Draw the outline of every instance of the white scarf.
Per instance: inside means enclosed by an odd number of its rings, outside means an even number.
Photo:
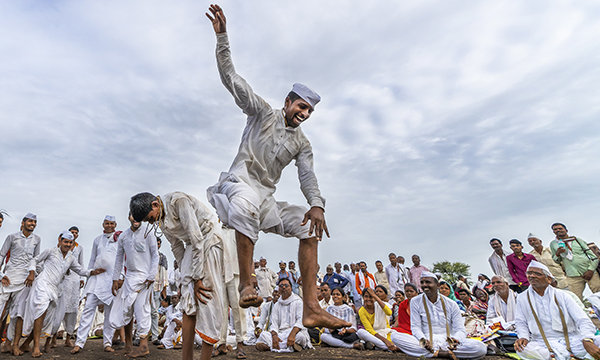
[[[286,306],[290,305],[292,302],[297,301],[302,301],[302,299],[297,295],[293,293],[287,299],[283,299],[282,297],[279,298],[278,303],[281,303],[281,305]]]
[[[500,317],[503,318],[505,322],[512,322],[515,320],[514,318],[516,303],[516,297],[515,292],[508,288],[509,294],[506,303],[507,307],[507,311],[506,318],[500,313],[502,308],[501,304],[502,300],[498,293],[495,294],[494,299],[495,311],[496,315],[493,317],[496,318]]]
[[[387,316],[382,308],[378,304],[374,304],[374,318],[373,329],[380,335],[387,338],[387,334],[391,332],[391,330],[388,326],[387,321]]]

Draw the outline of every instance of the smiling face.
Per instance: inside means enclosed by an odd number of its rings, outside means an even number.
[[[439,292],[443,295],[447,297],[449,297],[451,293],[451,290],[448,284],[446,283],[439,285]]]
[[[73,240],[61,237],[60,246],[61,252],[64,254],[68,253],[68,251],[70,251],[73,245]]]
[[[371,308],[374,304],[374,299],[370,292],[369,291],[365,291],[364,293],[363,291],[363,301],[365,306]]]
[[[411,287],[405,287],[405,295],[407,299],[411,299],[416,296],[418,295],[417,291]]]
[[[552,230],[558,239],[564,239],[568,237],[567,230],[561,225],[554,225],[553,227],[552,225]]]
[[[400,303],[401,302],[405,299],[405,295],[401,292],[400,291],[396,291],[394,296],[394,300],[396,303]]]
[[[37,221],[32,219],[25,219],[22,223],[23,230],[25,230],[29,232],[33,232],[37,225]]]
[[[285,271],[286,267],[286,264],[284,263],[279,263],[280,272],[281,270],[282,272]]]
[[[102,225],[105,232],[105,233],[109,234],[114,232],[116,227],[116,222],[114,221],[104,220]]]
[[[291,261],[288,264],[290,270],[295,270],[295,262]]]
[[[310,104],[304,100],[300,98],[292,102],[288,96],[285,101],[284,109],[285,119],[286,125],[293,128],[300,126],[300,124],[308,119],[314,110]]]
[[[413,255],[412,257],[412,261],[415,267],[418,267],[420,264],[420,257],[417,255]]]
[[[535,249],[536,249],[542,246],[542,243],[540,239],[534,238],[528,238],[528,241],[529,245]]]
[[[425,277],[420,279],[421,288],[426,295],[431,295],[437,293],[439,285],[438,280],[430,277]]]
[[[333,299],[334,305],[338,305],[336,306],[342,305],[345,297],[344,298],[344,293],[343,295],[338,287],[331,292],[331,298]]]
[[[492,247],[494,251],[499,252],[497,251],[501,251],[502,247],[502,245],[499,241],[495,240],[494,240],[490,242],[490,246]]]
[[[129,221],[131,225],[131,227],[130,227],[133,232],[137,231],[141,225],[141,222],[139,222],[135,221],[135,220],[131,214],[130,214],[128,218]]]

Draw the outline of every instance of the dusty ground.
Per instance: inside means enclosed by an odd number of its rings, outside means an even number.
[[[336,349],[328,347],[316,347],[315,350],[306,350],[299,353],[263,353],[259,352],[252,347],[244,347],[249,359],[254,360],[289,359],[289,360],[302,359],[385,359],[416,359],[403,354],[395,354],[379,351],[361,351],[345,349]],[[107,360],[126,359],[123,353],[117,349],[114,353],[107,353],[102,351],[102,339],[90,339],[81,353],[74,355],[69,354],[70,348],[65,348],[59,345],[51,354],[44,353],[40,359],[69,359],[92,360]],[[145,359],[176,360],[181,360],[181,350],[158,350],[155,346],[151,346],[150,355]],[[226,360],[229,359],[235,359],[235,350],[226,355],[219,356],[218,359]],[[489,357],[485,360],[506,360],[506,358],[496,356]],[[5,359],[17,358],[7,354],[1,354],[0,358]],[[31,354],[25,354],[18,359],[27,359],[31,358]],[[199,359],[200,355],[200,349],[198,348],[195,353],[195,359]]]

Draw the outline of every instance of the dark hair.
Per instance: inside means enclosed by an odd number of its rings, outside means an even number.
[[[388,295],[388,290],[382,285],[378,285],[374,288],[376,289],[378,288],[382,289],[383,292],[387,295]]]
[[[451,290],[452,290],[452,286],[447,282],[444,280],[440,280],[439,283],[440,288],[443,285],[445,285],[449,287],[450,289]]]
[[[171,296],[168,296],[168,295],[163,299],[161,300],[167,302],[168,305],[172,304],[171,303]],[[177,296],[179,295],[177,294],[176,294]]]
[[[70,231],[75,230],[79,232],[79,230],[77,226],[73,226],[68,229]]]
[[[349,270],[349,265],[348,264],[344,264],[343,269],[345,270]]]
[[[413,289],[417,294],[419,293],[418,289],[415,284],[410,283],[406,283],[404,286],[406,292],[406,288],[408,287]]]
[[[8,215],[8,212],[6,210],[2,209],[0,209],[0,219],[4,219],[4,215]]]
[[[376,264],[379,263],[383,264],[382,261],[378,260],[374,263]]]
[[[285,277],[278,279],[277,285],[280,285],[282,281],[287,281],[289,284],[291,288],[292,285],[291,280],[289,278]]]
[[[395,293],[401,293],[404,297],[405,295],[405,293],[401,290],[396,290]]]
[[[130,204],[129,203],[130,212],[135,221],[141,222],[145,219],[152,209],[152,202],[157,200],[157,197],[152,194],[147,192],[142,192],[144,193],[139,193],[131,197]]]
[[[500,239],[496,238],[492,238],[489,243],[491,244],[492,242],[496,241],[500,243],[501,246],[502,244],[502,243]]]
[[[522,246],[522,242],[520,240],[516,239],[511,239],[509,242],[509,244],[517,244]]]
[[[551,229],[555,228],[553,227],[556,226],[561,226],[566,230],[564,231],[568,231],[567,227],[562,223],[557,223],[559,222],[555,223],[551,225]]]
[[[332,293],[337,290],[343,297],[346,295],[341,287],[337,286],[335,287],[331,290]]]
[[[330,287],[329,283],[325,282],[322,282],[320,285],[321,287],[325,285],[327,285],[331,290],[331,285]]]
[[[392,252],[392,253],[389,254],[388,257],[394,255],[392,256],[396,257],[396,254]]]
[[[468,295],[470,297],[472,296],[470,291],[466,289],[460,288],[462,289],[458,289],[457,291],[459,294],[464,293]]]
[[[290,91],[287,96],[287,98],[289,98],[292,104],[293,103],[298,99],[302,99],[298,94],[292,91]]]

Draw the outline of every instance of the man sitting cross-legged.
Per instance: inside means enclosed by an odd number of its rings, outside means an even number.
[[[423,356],[427,358],[436,357],[441,357],[454,359],[459,358],[477,359],[485,356],[487,352],[487,347],[482,341],[468,339],[459,307],[456,302],[438,293],[439,282],[436,276],[430,272],[424,270],[420,276],[420,284],[424,293],[411,299],[410,304],[410,316],[412,336],[407,334],[397,332],[392,334],[392,340],[402,351],[411,356],[418,357]]]
[[[299,296],[293,294],[290,280],[286,278],[282,278],[279,282],[278,286],[281,297],[274,306],[272,310],[271,317],[270,331],[264,331],[260,334],[256,348],[261,351],[287,352],[300,351],[303,349],[312,348],[307,330],[302,324],[302,301]]]

